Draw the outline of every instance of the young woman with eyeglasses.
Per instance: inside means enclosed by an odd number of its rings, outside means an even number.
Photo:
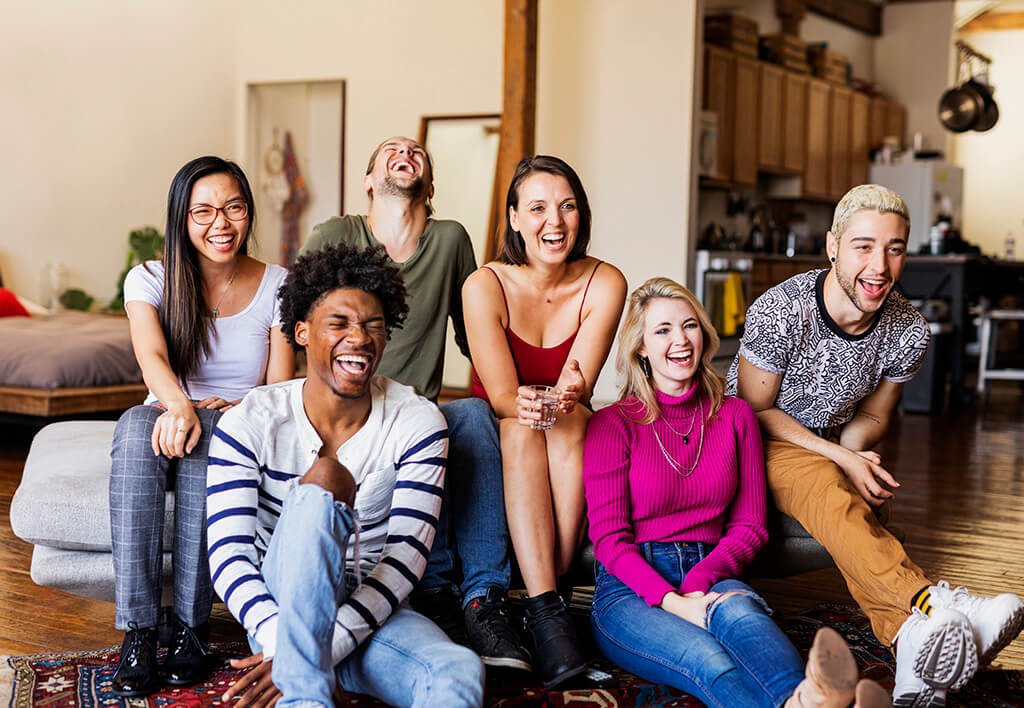
[[[135,266],[125,278],[124,297],[134,351],[149,390],[146,402],[127,411],[118,422],[113,440],[110,500],[116,603],[115,625],[126,633],[113,683],[114,692],[123,696],[147,696],[164,683],[186,686],[204,679],[212,593],[207,555],[205,510],[207,451],[217,418],[255,386],[290,379],[295,370],[295,357],[282,332],[277,293],[288,271],[278,266],[263,263],[247,255],[255,204],[248,180],[238,164],[208,155],[191,161],[177,172],[169,190],[166,238],[163,259]],[[173,545],[173,636],[162,670],[157,665],[157,629],[162,590],[165,491],[175,489]]]

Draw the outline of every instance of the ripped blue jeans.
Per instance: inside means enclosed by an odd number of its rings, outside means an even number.
[[[740,592],[708,606],[705,630],[658,607],[652,607],[598,562],[591,620],[597,645],[610,660],[626,670],[651,681],[670,685],[693,695],[711,707],[782,706],[803,678],[805,665],[795,648],[771,618],[767,604],[746,584],[729,578],[712,586],[713,593]],[[675,587],[679,587],[685,574],[714,547],[705,543],[663,542],[639,544],[647,562]]]

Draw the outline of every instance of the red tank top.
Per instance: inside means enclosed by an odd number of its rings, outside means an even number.
[[[600,260],[592,271],[584,291],[578,315],[577,329],[563,342],[551,347],[541,347],[530,344],[518,336],[508,325],[505,329],[506,337],[516,370],[519,385],[555,385],[566,362],[579,330],[583,308],[589,288],[597,269],[601,264]],[[472,370],[472,396],[488,401],[489,399],[474,366]],[[506,292],[500,278],[494,270],[487,266],[482,266],[492,273],[497,280],[501,290],[506,310],[506,319],[510,324],[510,317]]]

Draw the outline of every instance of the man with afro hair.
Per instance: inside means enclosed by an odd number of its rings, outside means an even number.
[[[232,662],[234,667],[251,669],[224,694],[225,702],[240,698],[240,705],[267,705],[279,698],[290,705],[331,706],[336,688],[371,695],[391,705],[479,706],[483,695],[483,664],[473,652],[452,642],[433,622],[408,607],[405,600],[424,572],[443,494],[448,432],[438,409],[411,388],[375,374],[391,330],[401,326],[407,311],[405,286],[382,250],[338,245],[300,257],[280,290],[284,332],[292,346],[307,353],[307,377],[255,389],[222,417],[211,441],[207,483],[208,549],[214,588],[248,633],[254,656]]]

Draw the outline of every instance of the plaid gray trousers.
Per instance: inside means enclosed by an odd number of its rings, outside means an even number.
[[[115,627],[125,631],[131,621],[142,627],[157,626],[162,586],[162,565],[165,492],[169,483],[175,491],[173,557],[174,611],[180,621],[194,627],[208,621],[212,603],[212,590],[207,552],[206,511],[206,477],[209,443],[220,412],[207,409],[196,409],[203,432],[191,454],[173,459],[152,453],[151,438],[156,420],[164,411],[151,405],[138,405],[126,411],[117,422],[111,451],[112,465],[109,493],[116,602]]]

